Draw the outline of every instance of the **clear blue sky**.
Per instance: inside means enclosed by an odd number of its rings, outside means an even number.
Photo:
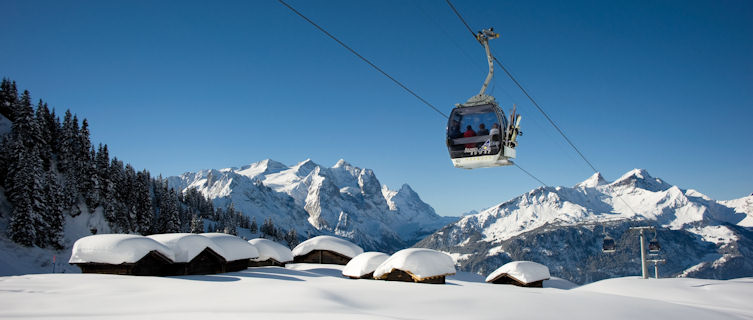
[[[270,158],[291,165],[308,158],[329,167],[342,157],[356,166],[373,169],[383,183],[394,189],[407,182],[443,216],[496,205],[539,185],[515,167],[471,170],[453,169],[444,145],[446,120],[352,55],[276,1],[5,1],[0,2],[0,76],[10,78],[61,113],[67,108],[89,119],[94,143],[108,143],[112,155],[157,174],[172,175],[208,168],[238,166]],[[753,193],[753,1],[458,1],[453,1],[474,30],[492,26],[503,36],[492,42],[493,50],[608,180],[615,179],[632,168],[643,168],[679,187],[696,189],[716,199],[738,198]],[[483,52],[444,1],[287,1],[445,112],[478,92],[486,71]],[[593,173],[502,72],[497,72],[491,91],[508,111],[516,102],[523,117],[517,163],[551,185],[573,186]]]

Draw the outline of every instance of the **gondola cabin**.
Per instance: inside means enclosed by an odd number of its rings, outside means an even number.
[[[654,239],[649,242],[649,252],[652,254],[657,254],[660,252],[661,248],[660,244],[659,244],[658,240]]]
[[[616,247],[615,240],[608,236],[603,239],[602,251],[605,253],[612,253],[616,251]]]
[[[489,70],[486,78],[479,93],[462,104],[457,104],[448,118],[446,142],[451,159],[455,167],[469,169],[513,165],[512,161],[516,156],[517,137],[520,133],[519,128],[521,116],[515,114],[514,107],[509,122],[494,97],[484,94],[493,76],[494,59],[488,45],[488,40],[500,37],[491,28],[481,31],[477,35],[477,39],[485,48]]]

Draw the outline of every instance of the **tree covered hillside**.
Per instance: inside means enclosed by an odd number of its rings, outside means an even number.
[[[0,135],[0,194],[4,194],[7,203],[0,207],[0,221],[7,225],[7,237],[22,246],[59,249],[65,246],[63,233],[66,216],[92,215],[101,214],[107,222],[107,230],[98,230],[104,232],[150,234],[155,233],[221,231],[234,234],[239,227],[254,229],[257,224],[232,207],[215,209],[212,203],[193,189],[180,192],[168,187],[167,180],[161,177],[153,178],[147,170],[137,171],[129,164],[109,155],[107,145],[92,146],[87,119],[80,120],[67,109],[62,119],[40,99],[34,107],[30,92],[18,93],[15,82],[3,78],[0,88],[0,114],[12,123],[10,132]],[[263,230],[274,237],[283,238],[285,233],[275,229],[272,221],[265,221]],[[96,227],[91,226],[93,234],[97,232]]]

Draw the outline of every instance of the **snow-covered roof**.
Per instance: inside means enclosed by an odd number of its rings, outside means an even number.
[[[397,252],[381,264],[374,272],[374,278],[380,278],[396,269],[409,273],[415,280],[421,280],[433,277],[451,275],[456,273],[453,259],[449,255],[435,250],[420,248],[409,248]]]
[[[379,252],[365,252],[350,260],[346,266],[342,270],[343,276],[359,278],[367,274],[374,272],[379,265],[389,258],[389,255]]]
[[[219,255],[224,257],[226,255],[221,247],[209,238],[201,235],[189,233],[170,233],[168,234],[158,234],[147,236],[147,237],[155,240],[168,247],[173,253],[175,257],[174,262],[181,263],[189,262],[207,248],[209,248]]]
[[[524,284],[527,284],[541,280],[546,280],[550,278],[549,270],[547,266],[535,262],[527,261],[513,261],[502,266],[493,272],[486,278],[486,282],[492,282],[499,277],[505,274],[514,279]]]
[[[317,236],[301,243],[292,250],[293,256],[300,256],[305,255],[315,250],[329,250],[346,256],[351,258],[363,253],[363,249],[347,240],[331,236]]]
[[[290,249],[283,245],[271,240],[260,238],[247,241],[256,247],[259,253],[259,257],[255,260],[262,261],[267,260],[271,258],[279,262],[283,263],[288,262],[293,260],[293,256]]]
[[[166,246],[152,239],[140,235],[118,234],[101,234],[84,237],[76,241],[73,246],[72,253],[69,263],[102,263],[111,264],[134,263],[138,261],[152,251],[156,251],[173,261],[175,258],[173,252]]]
[[[221,233],[203,233],[202,235],[212,240],[221,248],[224,253],[224,258],[228,261],[233,261],[245,259],[254,259],[259,257],[259,252],[253,245],[246,241],[245,241],[238,237],[232,235]]]

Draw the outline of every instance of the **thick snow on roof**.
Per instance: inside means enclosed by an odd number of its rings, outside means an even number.
[[[155,250],[171,260],[175,259],[173,252],[166,246],[152,239],[139,235],[117,234],[101,234],[84,237],[76,241],[72,249],[72,253],[69,263],[102,263],[111,264],[134,263],[138,261],[150,252]]]
[[[374,272],[379,265],[389,258],[389,255],[379,252],[365,252],[350,260],[346,266],[342,269],[342,275],[350,277],[361,277],[367,274]]]
[[[224,253],[224,258],[228,261],[233,261],[245,259],[254,259],[259,257],[259,252],[252,244],[237,237],[232,235],[221,233],[204,233],[200,235],[210,238],[221,248]]]
[[[189,233],[171,233],[167,234],[158,234],[147,236],[147,237],[155,240],[168,247],[173,253],[175,257],[174,262],[181,263],[189,262],[204,250],[209,248],[221,256],[225,256],[224,252],[220,246],[210,239],[201,235]]]
[[[329,250],[346,256],[351,258],[363,253],[363,249],[360,247],[346,240],[331,236],[317,236],[301,243],[292,250],[293,256],[300,256],[305,255],[315,250]]]
[[[420,248],[409,248],[397,252],[380,265],[374,272],[374,278],[378,278],[389,273],[394,269],[396,269],[408,272],[417,278],[422,279],[430,277],[455,274],[454,260],[449,255],[435,250]]]
[[[525,284],[527,284],[541,280],[545,280],[550,278],[549,270],[547,266],[535,262],[527,261],[514,261],[504,265],[493,272],[486,278],[486,282],[491,282],[502,274],[506,274],[511,277]]]
[[[293,260],[293,256],[290,249],[283,245],[271,240],[260,238],[247,241],[256,247],[259,253],[259,257],[255,260],[262,261],[267,260],[271,258],[281,263],[288,262]]]

